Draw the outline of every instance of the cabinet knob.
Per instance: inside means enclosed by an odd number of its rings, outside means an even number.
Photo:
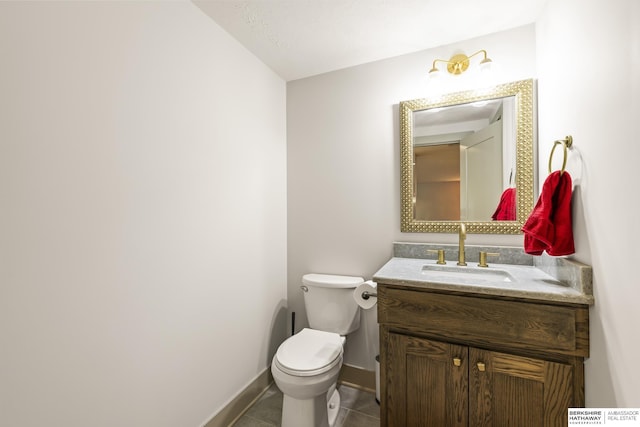
[[[485,364],[486,363],[481,362],[477,362],[477,367],[480,372],[484,372],[486,367]]]
[[[458,367],[461,366],[461,359],[456,357],[457,358],[453,358],[453,362],[454,366]]]

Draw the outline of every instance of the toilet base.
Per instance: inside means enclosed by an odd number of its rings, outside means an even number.
[[[335,423],[339,411],[341,398],[337,389],[334,384],[330,389],[327,394],[322,394],[310,399],[297,399],[283,394],[283,401],[282,420],[281,427],[333,427]]]
[[[333,388],[328,391],[331,393],[331,397],[328,400],[327,405],[328,419],[329,427],[334,427],[340,408],[341,398],[337,388]]]

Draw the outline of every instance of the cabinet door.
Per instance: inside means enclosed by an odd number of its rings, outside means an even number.
[[[387,427],[460,427],[468,425],[468,347],[455,345],[392,333],[390,333],[387,345],[387,414]]]
[[[470,383],[469,398],[469,426],[474,427],[499,427],[508,426],[531,427],[558,427],[567,425],[567,409],[573,401],[573,370],[571,365],[470,348],[469,353],[469,378]]]

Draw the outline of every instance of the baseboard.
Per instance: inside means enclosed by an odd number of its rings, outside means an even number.
[[[273,382],[273,378],[270,369],[267,369],[261,374],[242,391],[228,404],[202,427],[228,427],[238,420],[251,406],[256,401],[257,401]],[[375,393],[375,372],[348,365],[343,365],[340,372],[338,382],[348,386]]]
[[[256,401],[257,401],[273,382],[270,366],[242,391],[228,404],[209,421],[202,427],[228,427],[238,420],[251,406]]]
[[[376,389],[375,382],[375,371],[370,371],[360,368],[348,365],[343,365],[340,374],[338,381],[340,384],[344,384],[356,388],[375,393]]]

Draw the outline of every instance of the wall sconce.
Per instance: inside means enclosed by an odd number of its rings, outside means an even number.
[[[449,60],[439,59],[435,59],[431,69],[429,72],[429,78],[436,77],[440,72],[436,65],[439,62],[446,63],[447,70],[450,74],[457,75],[461,74],[469,68],[471,58],[483,53],[483,58],[480,62],[480,70],[484,72],[490,69],[493,61],[487,56],[487,52],[484,50],[480,50],[468,56],[463,53],[453,55]]]

